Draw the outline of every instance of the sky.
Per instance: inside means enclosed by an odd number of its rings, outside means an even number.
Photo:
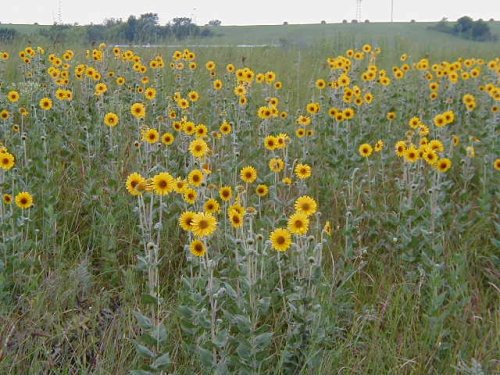
[[[335,23],[356,18],[356,0],[288,0],[284,1],[260,0],[239,1],[235,0],[137,0],[19,0],[13,1],[1,0],[0,23],[49,24],[56,22],[86,24],[101,24],[107,18],[127,19],[129,15],[137,15],[150,12],[159,14],[160,23],[164,24],[176,17],[189,17],[199,26],[217,18],[224,25],[264,25],[281,24],[286,20],[289,24],[306,23],[318,23],[324,20],[328,23]],[[482,18],[500,20],[500,1],[496,0],[361,0],[361,20],[368,19],[373,22],[388,22],[391,18],[391,1],[394,5],[394,21],[408,22],[412,19],[419,21],[437,21],[445,17],[453,21],[466,14],[474,19]]]

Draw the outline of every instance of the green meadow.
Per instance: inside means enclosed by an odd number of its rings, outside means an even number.
[[[64,43],[50,43],[38,33],[49,26],[0,24],[21,33],[18,42],[0,46],[0,374],[491,374],[499,372],[499,158],[500,42],[471,42],[428,29],[431,23],[366,23],[346,24],[215,27],[213,37],[175,41],[159,46],[119,46],[82,43],[84,27],[75,27]],[[500,35],[500,22],[489,22],[492,33]]]

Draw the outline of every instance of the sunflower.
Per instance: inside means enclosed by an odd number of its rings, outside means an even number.
[[[212,214],[208,213],[201,212],[195,214],[191,223],[192,229],[193,234],[197,237],[206,237],[211,235],[216,230],[217,226],[217,220]]]
[[[134,172],[127,177],[126,184],[126,188],[128,192],[132,195],[137,196],[143,193],[141,189],[140,191],[140,187],[145,185],[146,181],[146,179],[138,173]]]
[[[358,149],[359,153],[361,156],[366,158],[370,156],[372,154],[373,150],[372,146],[369,144],[365,143],[365,144],[360,145]]]
[[[228,216],[230,223],[232,227],[237,229],[242,227],[244,223],[244,216],[239,213],[236,211],[233,210],[228,212]]]
[[[197,187],[201,185],[202,184],[204,180],[204,176],[202,171],[198,169],[193,169],[188,175],[187,179],[190,185]]]
[[[213,82],[213,86],[214,90],[216,90],[217,91],[222,89],[223,85],[222,81],[219,79],[218,79]]]
[[[180,194],[183,194],[185,190],[188,186],[188,184],[186,180],[181,178],[182,177],[177,177],[174,182],[174,191]]]
[[[287,225],[288,230],[293,234],[303,235],[306,234],[309,228],[309,219],[307,215],[301,212],[297,212],[293,214],[292,214],[289,219]]]
[[[310,177],[311,177],[312,171],[312,167],[307,164],[303,164],[299,163],[295,168],[295,175],[300,179],[306,179]]]
[[[212,199],[209,199],[205,202],[203,207],[205,212],[213,214],[220,212],[220,204],[215,199],[211,198]]]
[[[232,205],[228,208],[228,212],[235,212],[243,216],[246,214],[246,209],[238,202]]]
[[[194,91],[190,91],[188,94],[189,99],[193,102],[195,102],[199,100],[200,96],[198,92],[193,90]]]
[[[183,98],[180,98],[177,102],[178,107],[182,109],[186,109],[189,108],[190,105],[188,100]]]
[[[18,92],[13,90],[14,91],[10,91],[7,95],[8,100],[12,103],[19,101],[20,96]]]
[[[207,251],[207,249],[205,243],[200,240],[196,239],[191,242],[189,246],[190,251],[194,256],[201,257],[205,255]]]
[[[15,159],[13,155],[6,151],[1,151],[0,154],[0,168],[6,170],[10,170],[15,164]]]
[[[444,115],[440,114],[439,114],[435,116],[433,120],[434,124],[438,127],[442,127],[446,125],[446,119]]]
[[[15,198],[15,202],[18,207],[22,209],[26,209],[30,208],[33,204],[33,198],[31,194],[27,192],[21,192],[17,194]]]
[[[169,173],[165,172],[161,172],[153,177],[152,181],[153,185],[154,192],[159,195],[164,195],[168,194],[174,190],[174,179]]]
[[[175,139],[174,135],[168,132],[164,133],[163,133],[161,137],[161,142],[165,145],[170,145],[173,143]]]
[[[244,183],[252,183],[256,180],[257,176],[257,172],[255,168],[251,166],[247,166],[243,168],[242,169],[240,173],[240,177]]]
[[[270,238],[273,249],[274,249],[281,252],[288,250],[292,243],[291,234],[287,229],[283,228],[277,228],[270,234]]]
[[[150,88],[145,89],[144,94],[145,98],[149,100],[154,100],[156,98],[157,92],[155,88],[149,87]]]
[[[146,113],[145,105],[142,103],[137,102],[137,103],[132,104],[131,108],[130,110],[132,115],[137,119],[141,119],[145,117]]]
[[[104,116],[104,124],[110,127],[115,127],[119,122],[119,118],[117,114],[110,112]]]
[[[222,186],[219,190],[219,194],[220,198],[224,201],[228,201],[231,199],[232,195],[232,187],[230,186]]]
[[[405,150],[404,155],[405,160],[408,162],[412,163],[416,162],[419,158],[419,152],[413,145],[411,146]]]
[[[497,158],[493,163],[494,169],[498,171],[500,171],[500,158]]]
[[[190,204],[194,204],[196,201],[198,197],[198,195],[197,191],[191,188],[187,187],[184,190],[183,196],[183,200],[187,203]]]
[[[94,93],[96,96],[100,96],[107,92],[107,85],[104,83],[98,83],[95,87],[95,93]]]
[[[192,223],[196,213],[192,211],[184,211],[180,216],[178,220],[179,225],[183,230],[187,231],[191,231],[192,229]]]
[[[440,172],[445,173],[443,172],[447,172],[451,167],[452,163],[450,159],[446,158],[441,158],[434,164],[433,165],[434,168]]]
[[[298,138],[303,138],[306,134],[306,130],[303,128],[298,128],[295,133]]]
[[[144,130],[142,133],[142,140],[150,144],[153,144],[158,142],[160,138],[159,132],[155,129],[152,129],[151,128]]]
[[[403,157],[405,152],[407,148],[405,141],[398,141],[395,146],[395,151],[398,157]]]
[[[209,148],[207,144],[203,139],[199,138],[194,140],[189,144],[189,150],[192,155],[196,158],[204,158],[207,154],[209,152]]]
[[[263,184],[259,184],[256,188],[256,193],[259,197],[263,197],[267,195],[269,191],[269,190],[268,186]]]
[[[42,110],[49,110],[52,108],[53,104],[52,100],[50,98],[44,97],[39,101],[39,105]]]
[[[223,135],[227,135],[231,133],[232,129],[231,125],[228,122],[224,121],[220,126],[219,130]]]
[[[202,138],[207,136],[208,134],[208,129],[206,125],[202,124],[198,124],[195,128],[195,130],[194,132],[196,137],[198,138]]]
[[[374,147],[374,151],[376,152],[380,152],[384,148],[384,144],[383,140],[378,140],[375,145]]]
[[[306,216],[310,216],[316,212],[317,210],[317,203],[312,197],[305,195],[300,197],[295,201],[294,207],[297,212],[305,214]]]
[[[278,144],[277,143],[277,139],[275,136],[269,135],[265,137],[264,141],[264,145],[266,149],[271,150],[271,151],[276,149]]]
[[[12,195],[7,193],[3,195],[3,202],[6,204],[11,204],[13,199]]]
[[[439,157],[436,153],[436,152],[429,148],[425,148],[427,149],[423,152],[423,157],[426,162],[431,165],[433,165],[438,161]]]
[[[438,153],[443,152],[444,152],[444,146],[442,142],[438,140],[431,140],[428,144],[429,147],[434,151]]]
[[[272,172],[277,173],[281,172],[284,168],[285,164],[283,160],[280,158],[274,158],[270,160],[268,164],[269,168]]]

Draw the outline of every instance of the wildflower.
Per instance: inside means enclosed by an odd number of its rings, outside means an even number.
[[[293,234],[303,235],[306,234],[309,228],[309,219],[307,215],[301,212],[296,212],[290,216],[287,226],[288,230]]]
[[[196,158],[204,158],[209,151],[209,148],[206,142],[202,139],[196,139],[190,143],[189,148],[190,153]]]
[[[166,172],[162,172],[154,176],[152,180],[154,192],[159,195],[164,195],[168,194],[173,191],[174,187],[174,179],[170,174]]]
[[[217,226],[217,220],[212,214],[208,213],[198,213],[194,215],[191,223],[192,229],[193,234],[197,237],[206,237],[211,235],[216,230]]]
[[[200,257],[205,255],[207,251],[207,249],[205,243],[198,239],[196,239],[191,242],[189,246],[190,252],[195,256]]]
[[[31,194],[27,192],[21,192],[17,194],[15,198],[15,202],[18,207],[22,209],[26,209],[30,208],[33,204],[33,198]]]
[[[263,197],[267,195],[269,190],[270,189],[266,186],[268,185],[260,184],[256,187],[256,192],[259,197]]]
[[[292,241],[291,238],[291,234],[287,229],[281,228],[277,228],[270,234],[270,238],[273,249],[274,249],[281,252],[288,250],[291,245]]]
[[[257,176],[257,172],[255,168],[251,166],[243,167],[240,173],[240,178],[246,183],[252,183],[256,180]]]
[[[295,168],[295,175],[300,179],[306,179],[310,177],[311,177],[312,172],[312,168],[307,164],[303,164],[299,163]]]
[[[128,192],[132,195],[137,196],[143,194],[141,193],[143,192],[138,189],[137,188],[145,184],[146,180],[145,178],[138,173],[133,173],[128,176],[128,177],[126,181],[126,188]]]
[[[15,164],[15,159],[13,155],[6,151],[0,151],[0,168],[4,170],[10,170]]]
[[[104,116],[104,124],[110,127],[115,127],[119,122],[119,118],[117,114],[110,112]]]
[[[219,194],[220,198],[224,201],[228,201],[231,199],[232,195],[232,190],[231,186],[222,186],[219,190]]]
[[[372,146],[369,144],[365,143],[365,144],[360,145],[358,149],[359,153],[361,156],[366,158],[370,156],[372,154],[373,150]]]
[[[317,203],[312,197],[305,195],[300,197],[295,201],[294,207],[297,212],[299,212],[303,213],[307,216],[311,216],[312,215],[316,212],[317,208]]]

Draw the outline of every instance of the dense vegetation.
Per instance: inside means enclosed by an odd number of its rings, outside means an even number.
[[[339,25],[343,31],[313,44],[330,25],[229,29],[224,43],[261,43],[277,37],[282,47],[220,48],[122,48],[98,44],[12,45],[0,53],[0,373],[56,373],[137,374],[160,373],[322,374],[355,373],[482,374],[498,371],[498,210],[500,161],[498,151],[500,58],[493,42],[477,43],[430,31],[418,25],[394,25],[400,33],[373,24]]]

